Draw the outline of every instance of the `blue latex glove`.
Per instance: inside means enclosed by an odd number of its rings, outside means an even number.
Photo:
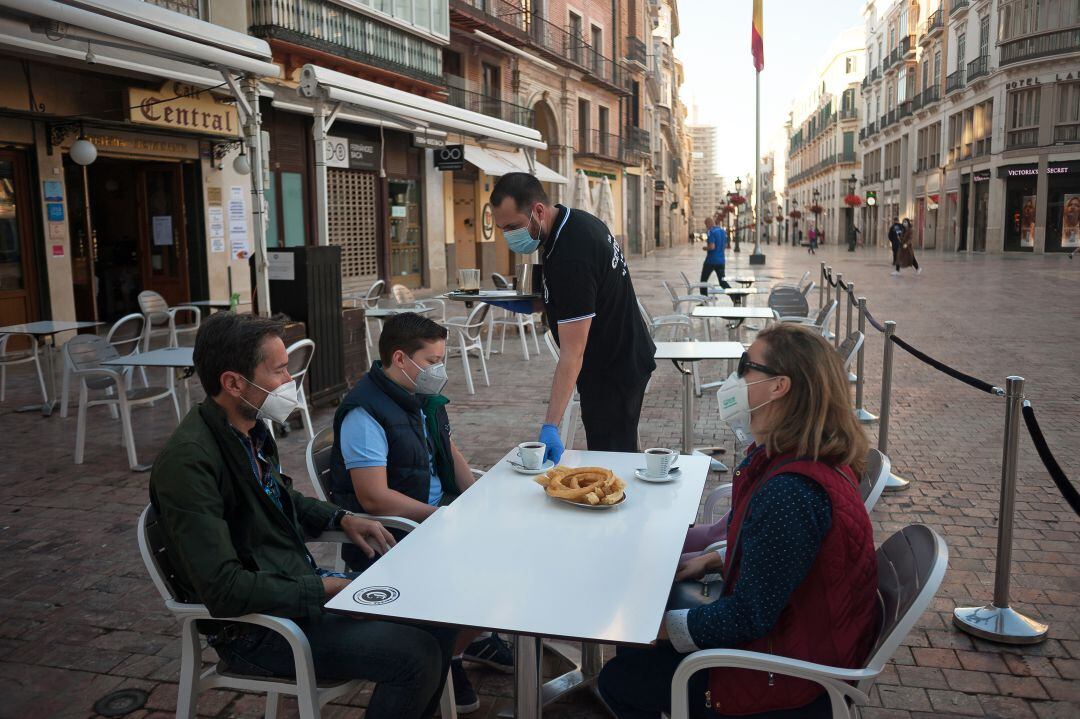
[[[532,299],[523,299],[521,300],[493,301],[489,300],[485,301],[489,304],[511,312],[522,314],[532,314],[534,311]]]
[[[560,461],[564,448],[560,437],[558,428],[554,425],[550,424],[544,424],[541,429],[538,440],[546,445],[545,457],[545,461],[550,460],[556,464]]]

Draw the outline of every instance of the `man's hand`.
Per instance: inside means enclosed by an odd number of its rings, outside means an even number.
[[[341,528],[353,544],[360,548],[369,559],[373,559],[377,555],[385,555],[394,544],[395,540],[388,530],[379,522],[349,514],[342,519]]]
[[[322,581],[326,598],[329,599],[333,597],[348,586],[350,580],[344,578],[330,577],[323,577]]]
[[[719,557],[716,552],[709,552],[704,554],[682,561],[678,565],[675,577],[675,581],[681,581],[699,579],[710,573],[718,572],[721,568],[719,565]]]
[[[553,463],[557,464],[560,460],[564,450],[558,428],[552,424],[544,424],[541,429],[538,440],[546,445],[545,456],[545,461],[550,459]]]

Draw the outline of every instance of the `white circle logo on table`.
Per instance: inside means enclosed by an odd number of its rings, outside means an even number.
[[[400,592],[396,588],[384,586],[375,586],[361,589],[354,594],[354,601],[360,604],[373,606],[387,604],[393,602],[400,596]]]

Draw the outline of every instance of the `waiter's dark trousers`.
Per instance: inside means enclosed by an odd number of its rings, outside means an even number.
[[[649,379],[647,375],[637,383],[625,386],[600,383],[596,386],[578,386],[581,408],[581,416],[586,435],[588,449],[594,451],[638,452],[637,430],[646,386]]]

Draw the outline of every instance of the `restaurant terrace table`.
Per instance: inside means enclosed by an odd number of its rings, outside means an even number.
[[[434,311],[436,308],[422,305],[417,305],[406,307],[378,307],[369,309],[365,309],[365,317],[379,319],[384,319],[407,313],[424,314]]]
[[[53,357],[56,348],[55,335],[59,333],[98,326],[103,323],[98,322],[76,321],[36,321],[28,323],[0,327],[0,334],[28,334],[45,340],[45,348],[46,370],[48,377],[49,398],[44,405],[31,405],[20,407],[17,411],[22,412],[40,410],[43,416],[50,417],[57,403],[54,372]]]
[[[658,360],[670,360],[683,377],[683,411],[682,434],[682,451],[688,454],[693,451],[692,435],[693,419],[693,401],[694,391],[692,370],[683,367],[681,363],[691,363],[706,360],[738,360],[746,349],[741,342],[695,342],[657,342],[654,358]]]
[[[761,319],[770,320],[775,318],[773,310],[766,307],[748,307],[742,306],[722,307],[710,305],[693,307],[691,316],[705,319],[707,336],[711,339],[711,326],[709,320],[716,319],[734,320],[736,324],[729,326],[729,329],[741,328],[744,320],[749,319]]]
[[[485,629],[517,635],[515,654],[516,693],[515,706],[517,719],[536,719],[544,705],[577,688],[592,686],[601,663],[595,642],[645,646],[656,639],[687,530],[695,520],[710,461],[704,456],[679,456],[679,478],[659,485],[634,478],[634,469],[645,466],[643,454],[567,450],[560,463],[567,466],[601,466],[612,470],[627,483],[625,502],[605,510],[586,509],[547,497],[541,485],[512,469],[513,450],[449,506],[441,508],[325,605],[329,611],[370,617]],[[541,639],[545,637],[585,642],[582,665],[567,674],[540,686]]]
[[[102,364],[110,366],[176,369],[180,386],[180,395],[179,399],[182,411],[186,413],[190,407],[190,393],[187,379],[194,373],[193,347],[181,347],[161,348],[148,351],[135,353],[103,361]]]

